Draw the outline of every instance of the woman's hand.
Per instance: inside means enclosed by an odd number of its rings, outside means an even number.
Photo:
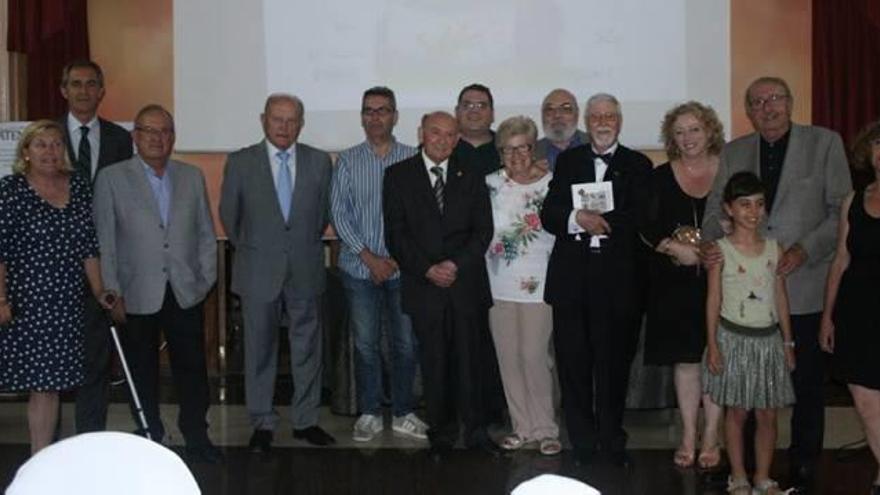
[[[785,346],[784,350],[785,356],[785,361],[789,371],[794,371],[796,366],[794,348],[790,346]]]
[[[700,263],[699,250],[699,246],[670,239],[665,246],[665,250],[668,255],[673,258],[678,265],[685,266],[693,266]]]
[[[4,300],[4,301],[0,302],[0,325],[6,325],[12,321],[12,309],[8,302]]]
[[[820,325],[819,344],[822,350],[828,353],[834,353],[835,335],[835,326],[830,317],[823,317]]]
[[[707,352],[707,365],[710,372],[715,375],[720,375],[723,370],[723,357],[719,349],[715,346],[709,346]]]

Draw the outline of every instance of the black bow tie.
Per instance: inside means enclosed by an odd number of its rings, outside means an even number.
[[[594,152],[594,157],[599,159],[603,161],[606,165],[610,165],[613,157],[613,153],[599,154],[595,154]]]

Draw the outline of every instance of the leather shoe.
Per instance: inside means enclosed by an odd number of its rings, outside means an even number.
[[[221,450],[212,444],[210,443],[194,446],[186,446],[185,451],[186,458],[193,463],[220,464],[224,462],[225,458]]]
[[[293,429],[293,438],[303,440],[310,444],[317,446],[327,446],[335,444],[336,442],[335,438],[330,435],[319,426],[313,426],[303,429]]]
[[[473,450],[480,450],[494,458],[498,458],[503,456],[504,452],[499,446],[487,436],[481,436],[468,443],[466,447]]]
[[[595,449],[589,448],[575,448],[573,452],[574,462],[576,466],[587,466],[593,463],[595,459],[596,454]]]
[[[249,448],[252,453],[267,454],[271,451],[271,445],[273,438],[273,433],[271,430],[259,429],[255,429],[249,441]]]
[[[814,479],[814,470],[811,465],[805,464],[793,464],[789,473],[789,482],[791,487],[799,494],[806,494],[811,493]]]
[[[631,468],[635,465],[633,459],[629,453],[626,450],[610,451],[609,454],[609,459],[611,463],[615,466],[627,469]]]

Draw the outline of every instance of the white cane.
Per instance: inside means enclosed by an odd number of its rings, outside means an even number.
[[[128,384],[138,417],[147,439],[152,440],[144,412],[129,369],[118,335],[115,325],[111,325],[110,328],[112,337]]]

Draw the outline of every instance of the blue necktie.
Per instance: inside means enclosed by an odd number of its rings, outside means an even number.
[[[286,151],[279,151],[276,155],[280,163],[276,179],[276,190],[280,207],[285,223],[287,222],[289,215],[292,199],[291,176],[289,168],[289,162],[290,154]]]

